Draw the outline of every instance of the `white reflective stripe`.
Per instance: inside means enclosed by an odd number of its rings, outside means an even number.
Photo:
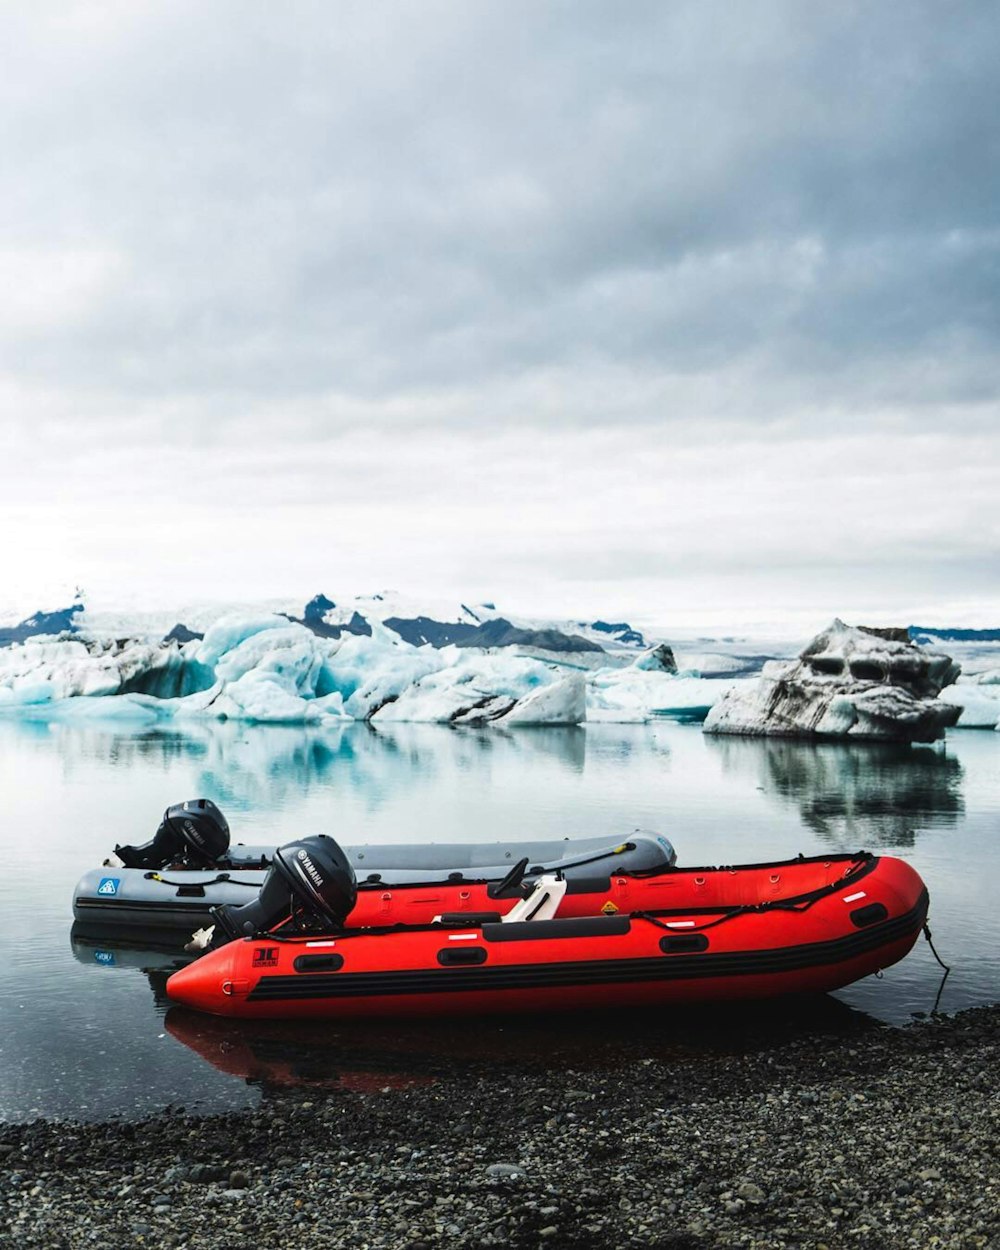
[[[335,940],[316,940],[314,941],[307,941],[306,946],[311,948],[320,947],[331,947],[335,945]]]
[[[860,891],[843,897],[843,901],[846,903],[850,903],[866,897],[866,892]]]
[[[449,935],[449,940],[477,940],[481,936],[477,933],[465,933],[463,934],[455,934]]]
[[[696,922],[692,920],[693,921],[684,921],[666,922],[668,928],[682,928],[695,927]]]

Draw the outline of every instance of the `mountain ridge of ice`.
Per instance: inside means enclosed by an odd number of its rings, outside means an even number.
[[[640,632],[626,622],[545,619],[504,612],[491,602],[471,604],[437,598],[405,596],[391,590],[334,599],[321,592],[303,605],[277,599],[231,605],[213,603],[188,605],[168,610],[96,608],[79,598],[70,608],[38,613],[0,628],[0,647],[41,635],[57,635],[65,631],[96,637],[133,637],[152,642],[178,635],[183,642],[193,634],[203,634],[216,620],[229,615],[250,615],[262,611],[281,614],[323,637],[338,638],[345,633],[370,633],[373,621],[386,625],[408,642],[436,646],[532,646],[555,652],[645,651],[649,644]]]

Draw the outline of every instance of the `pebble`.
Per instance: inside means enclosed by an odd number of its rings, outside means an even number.
[[[538,1250],[538,1246],[768,1250],[979,1250],[1000,1245],[994,1145],[1000,1125],[990,1083],[1000,1061],[1000,1006],[948,1018],[932,1017],[901,1030],[852,1023],[844,1035],[791,1030],[766,1046],[673,1053],[669,1061],[600,1056],[590,1070],[495,1060],[441,1066],[435,1079],[374,1093],[341,1085],[265,1086],[257,1109],[203,1117],[173,1112],[141,1122],[0,1124],[0,1244],[27,1250],[117,1250],[125,1246],[225,1250],[237,1245],[294,1246],[296,1250]]]
[[[513,1179],[523,1177],[524,1173],[524,1169],[519,1166],[503,1163],[496,1163],[489,1165],[486,1169],[487,1176],[495,1178]]]

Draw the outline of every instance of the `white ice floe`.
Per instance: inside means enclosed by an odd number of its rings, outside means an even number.
[[[701,721],[711,707],[729,691],[741,685],[745,679],[731,681],[707,679],[694,672],[686,671],[673,675],[642,668],[635,664],[624,669],[606,669],[590,675],[587,685],[587,719],[593,721],[607,721],[620,723],[649,721],[660,717],[686,721]]]
[[[905,639],[905,631],[880,631],[851,627],[838,620],[811,641],[796,660],[768,662],[759,678],[727,693],[710,711],[704,723],[705,733],[933,741],[958,720],[959,708],[937,698],[943,688],[955,682],[961,669],[948,656],[914,645]]]
[[[90,647],[74,639],[45,639],[32,641],[0,651],[0,706],[33,705],[71,697],[99,697],[122,693],[137,672],[159,672],[170,657],[167,652],[143,642],[124,647],[95,645]]]
[[[587,718],[585,681],[581,675],[571,674],[560,678],[519,699],[512,709],[501,718],[501,723],[507,725],[570,725],[582,723]]]
[[[410,662],[420,662],[424,668],[405,688],[388,692],[393,701],[385,703],[373,716],[378,723],[393,721],[430,721],[469,724],[481,724],[507,718],[521,700],[532,698],[539,690],[567,680],[563,667],[526,656],[452,647],[436,651],[422,647],[408,649]],[[582,678],[574,673],[576,683],[582,687]]]
[[[972,677],[960,679],[956,684],[941,692],[940,699],[961,709],[957,726],[964,728],[1000,729],[1000,669],[991,669]]]

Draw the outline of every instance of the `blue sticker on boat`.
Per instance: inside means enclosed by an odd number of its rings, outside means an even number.
[[[120,884],[120,878],[105,877],[100,880],[97,892],[100,895],[116,895]]]
[[[116,961],[114,952],[103,950],[95,950],[94,955],[95,961],[106,966],[114,966]]]

